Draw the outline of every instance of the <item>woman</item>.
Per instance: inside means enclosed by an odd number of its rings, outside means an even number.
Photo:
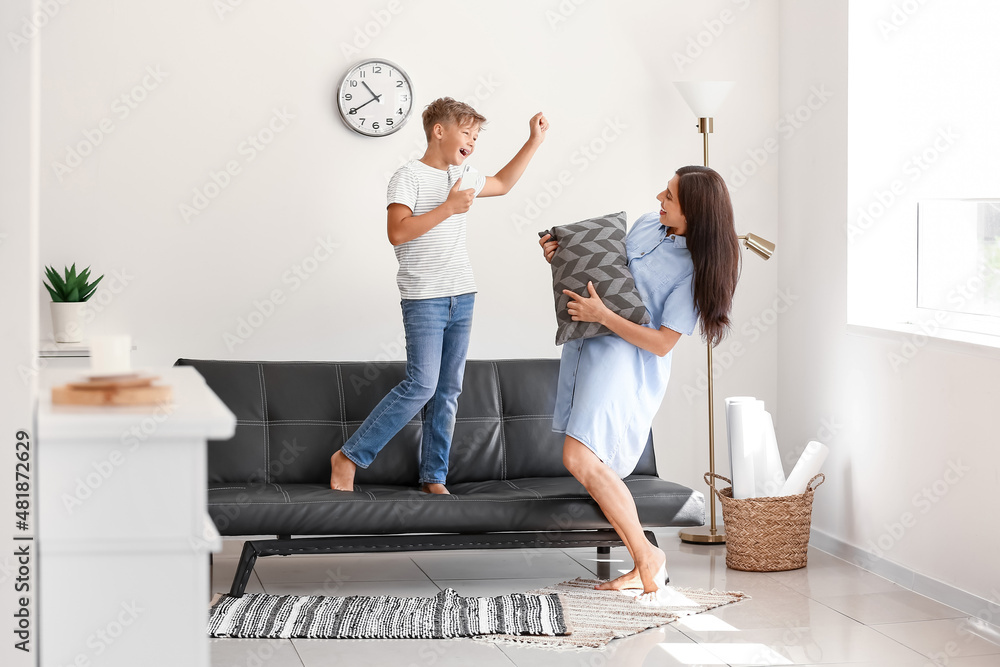
[[[615,334],[565,343],[563,347],[553,430],[565,434],[563,464],[596,501],[632,556],[635,569],[596,588],[614,590],[643,588],[637,599],[643,604],[658,604],[659,592],[668,581],[665,554],[645,538],[632,496],[622,480],[633,471],[644,449],[653,418],[662,401],[670,373],[671,351],[682,335],[691,335],[699,320],[705,340],[715,347],[730,328],[729,313],[739,273],[739,249],[727,187],[718,172],[706,167],[691,166],[680,168],[658,196],[662,210],[639,217],[625,239],[629,267],[652,322],[640,326],[608,310],[589,283],[589,298],[564,290],[571,299],[568,308],[573,321],[600,322]],[[540,240],[546,260],[550,262],[558,244],[548,236]]]

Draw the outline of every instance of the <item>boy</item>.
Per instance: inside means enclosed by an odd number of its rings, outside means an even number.
[[[486,119],[468,105],[446,97],[434,101],[423,111],[423,123],[428,145],[423,157],[401,166],[388,185],[387,230],[399,263],[397,283],[400,290],[407,351],[406,376],[377,406],[353,436],[331,458],[331,490],[353,491],[356,466],[367,468],[384,445],[426,404],[420,459],[420,484],[425,493],[448,494],[445,484],[458,398],[461,391],[470,334],[476,288],[466,248],[466,214],[476,197],[500,196],[510,191],[543,140],[549,124],[541,112],[530,118],[530,137],[513,159],[494,176],[461,177],[463,164],[474,151],[479,131]]]

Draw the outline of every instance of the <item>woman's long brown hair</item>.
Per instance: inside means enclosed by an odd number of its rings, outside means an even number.
[[[703,336],[708,344],[714,347],[724,338],[731,326],[729,315],[740,270],[739,242],[734,226],[734,214],[727,187],[722,177],[711,168],[699,166],[687,166],[678,169],[678,204],[687,221],[686,241],[694,266],[694,299],[699,312]]]

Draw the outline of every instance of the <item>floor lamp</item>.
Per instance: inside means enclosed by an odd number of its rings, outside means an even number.
[[[713,121],[715,113],[734,85],[733,81],[676,81],[674,84],[698,119],[698,130],[703,136],[704,166],[709,166],[709,134],[713,132]],[[709,493],[710,511],[710,526],[680,531],[679,536],[683,542],[698,544],[722,544],[726,541],[724,531],[716,524],[716,499]],[[714,431],[714,399],[712,345],[707,345],[707,376],[709,443],[709,472],[715,474]],[[749,233],[738,237],[747,248],[765,260],[769,259],[775,248],[774,244],[754,234]]]

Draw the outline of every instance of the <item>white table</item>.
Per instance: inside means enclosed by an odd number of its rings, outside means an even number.
[[[235,431],[235,417],[190,366],[150,370],[173,388],[172,404],[137,407],[52,406],[50,388],[79,378],[81,370],[51,369],[40,373],[36,460],[39,578],[39,663],[42,667],[72,665],[128,666],[161,665],[209,666],[209,651],[206,624],[209,601],[209,554],[221,549],[221,539],[207,516],[207,439],[228,439]]]

